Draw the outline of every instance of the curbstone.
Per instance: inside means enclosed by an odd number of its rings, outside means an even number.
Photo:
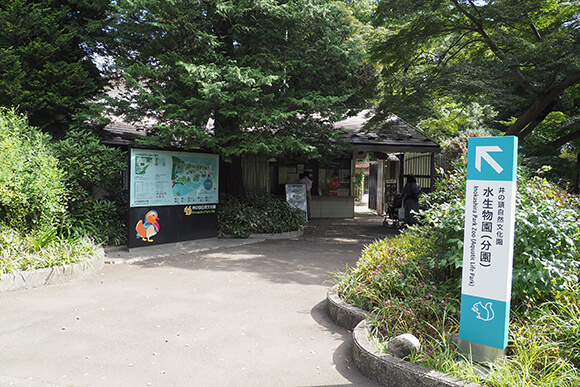
[[[351,330],[355,328],[360,322],[367,318],[376,319],[376,314],[364,310],[347,303],[340,298],[338,294],[338,285],[335,285],[329,289],[327,293],[327,310],[332,320],[338,325],[346,329]]]
[[[303,235],[304,231],[302,230],[291,231],[278,233],[262,233],[250,234],[248,238],[243,238],[237,237],[231,234],[223,235],[225,236],[218,237],[218,239],[252,239],[269,240],[286,239],[290,239],[299,237]]]
[[[338,286],[334,285],[327,293],[327,306],[330,317],[338,325],[347,329],[352,329],[353,345],[353,361],[362,373],[369,378],[385,386],[396,387],[483,387],[479,384],[473,383],[421,366],[414,364],[378,350],[370,340],[370,332],[369,327],[371,323],[367,316],[375,318],[375,315],[347,303],[338,297],[337,290]],[[351,328],[355,320],[359,321]]]
[[[380,351],[369,341],[370,333],[369,326],[371,322],[368,320],[362,320],[353,331],[353,358],[354,362],[361,372],[371,379],[376,381],[385,386],[396,387],[482,387],[479,384],[468,382],[458,378],[450,376],[444,373],[411,363],[386,353]]]
[[[104,266],[104,250],[100,247],[95,257],[91,260],[78,263],[33,270],[22,271],[15,273],[2,274],[0,280],[0,292],[12,291],[42,287],[55,284],[62,284],[72,280],[86,277],[100,269]]]

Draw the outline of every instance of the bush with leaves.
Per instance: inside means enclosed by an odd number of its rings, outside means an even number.
[[[463,370],[469,366],[458,367],[456,360],[460,355],[449,338],[458,331],[463,251],[465,172],[460,170],[438,181],[438,191],[423,195],[423,204],[430,208],[422,212],[423,223],[406,231],[397,237],[378,241],[366,247],[358,261],[356,266],[336,275],[339,295],[351,304],[376,313],[379,317],[373,323],[373,337],[381,348],[393,336],[403,333],[413,333],[422,343],[422,351],[411,361],[478,383],[482,382],[472,370]],[[577,305],[580,286],[578,279],[580,264],[580,200],[539,177],[527,178],[519,176],[518,184],[514,254],[512,311],[508,357],[500,364],[493,364],[484,384],[492,386],[523,385],[554,385],[550,381],[558,380],[559,385],[577,385],[580,381],[578,372],[580,347],[580,310]]]
[[[573,286],[578,282],[578,271],[580,267],[580,211],[577,200],[559,188],[538,177],[526,178],[519,175],[516,202],[516,225],[514,233],[514,257],[512,291],[514,303],[532,300],[538,302],[552,300],[557,293]],[[436,243],[431,258],[431,268],[446,271],[452,277],[456,277],[459,288],[463,255],[464,205],[464,187],[454,182],[452,191],[441,191],[446,199],[453,197],[449,201],[441,202],[438,191],[423,196],[426,210],[422,212],[426,226],[417,230],[427,238],[433,239]],[[464,173],[458,172],[454,175],[464,180]]]
[[[124,243],[126,236],[126,195],[122,189],[122,172],[126,170],[127,164],[127,157],[124,151],[103,145],[95,134],[83,129],[76,129],[69,132],[66,138],[54,144],[53,148],[60,161],[60,165],[65,172],[67,192],[69,197],[68,204],[68,224],[73,235],[84,235],[91,236],[98,243],[118,245]]]
[[[245,199],[241,199],[229,196],[220,197],[220,203],[218,213],[218,234],[222,236],[230,234],[239,237],[247,237],[253,233],[277,233],[301,230],[306,226],[306,217],[304,212],[291,206],[286,202],[276,198],[252,196]]]
[[[0,225],[0,281],[3,274],[38,269],[82,262],[97,256],[102,253],[91,239],[84,237],[67,237],[57,234],[57,229],[36,230],[26,235],[5,226]]]
[[[406,232],[395,238],[387,238],[366,246],[357,262],[356,267],[338,275],[338,292],[342,298],[356,306],[376,313],[379,317],[376,333],[380,338],[392,337],[402,333],[413,333],[421,339],[434,335],[445,326],[453,325],[459,314],[459,303],[454,279],[443,276],[429,267],[429,255],[435,245],[434,239],[426,239],[417,232]]]
[[[34,127],[29,126],[26,118],[10,110],[0,108],[0,152],[4,160],[0,165],[0,222],[5,225],[21,232],[27,232],[37,230],[54,229],[62,223],[65,213],[65,189],[63,172],[58,165],[58,161],[50,152],[49,145],[50,137]]]

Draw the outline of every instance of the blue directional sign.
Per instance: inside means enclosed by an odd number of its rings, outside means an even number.
[[[467,178],[469,180],[516,181],[516,171],[518,138],[512,136],[504,137],[473,137],[468,140],[468,155]]]
[[[515,222],[516,170],[518,137],[472,137],[468,143],[468,156],[465,219],[462,288],[460,324],[460,339],[504,350],[507,345],[512,275],[514,226]]]

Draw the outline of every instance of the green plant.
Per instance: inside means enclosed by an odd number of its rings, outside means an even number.
[[[364,193],[364,184],[365,176],[361,169],[361,173],[355,175],[355,184],[356,200],[359,205],[362,202]]]
[[[91,239],[80,237],[65,237],[57,235],[55,230],[43,230],[24,235],[13,229],[3,226],[0,230],[0,276],[4,273],[13,273],[19,271],[31,270],[81,262],[89,259],[98,254],[98,249]]]
[[[69,132],[66,138],[54,144],[53,148],[60,161],[60,165],[65,172],[68,195],[68,209],[67,226],[64,231],[68,234],[80,236],[84,235],[91,236],[97,243],[118,245],[124,243],[126,238],[126,195],[122,188],[122,172],[126,170],[127,162],[127,157],[124,151],[103,145],[95,134],[82,129],[76,129]]]
[[[456,362],[459,353],[449,338],[458,331],[461,268],[463,261],[463,247],[465,172],[459,169],[437,181],[437,191],[423,195],[423,223],[394,238],[377,241],[364,249],[355,267],[336,275],[340,296],[354,305],[376,313],[379,317],[374,323],[373,333],[381,348],[389,338],[401,333],[414,333],[423,344],[423,349],[409,358],[414,362],[474,382],[489,384],[495,387],[512,385],[569,386],[579,385],[580,320],[578,268],[580,257],[580,200],[539,177],[519,177],[514,252],[512,315],[508,357],[503,361],[492,365],[488,375],[483,381],[470,362]]]
[[[265,197],[249,197],[243,200],[229,196],[225,196],[220,199],[220,203],[218,213],[218,234],[222,236],[229,234],[239,237],[247,237],[253,233],[276,233],[301,230],[306,226],[306,218],[304,212],[291,206],[283,200]]]
[[[337,277],[340,296],[356,306],[375,312],[381,317],[377,330],[382,338],[389,338],[401,333],[409,332],[421,337],[435,334],[433,327],[445,325],[446,319],[457,320],[459,309],[454,280],[449,281],[439,276],[439,273],[429,269],[425,256],[432,248],[434,240],[425,240],[418,232],[406,232],[395,238],[385,238],[365,247],[355,268],[348,269]],[[443,311],[444,315],[439,314]]]
[[[531,299],[539,302],[552,299],[554,294],[578,282],[578,271],[580,267],[580,210],[575,200],[563,190],[538,177],[527,178],[520,176],[518,180],[518,189],[516,199],[516,223],[514,239],[514,259],[512,292],[515,303]],[[463,261],[463,249],[465,172],[456,172],[451,177],[442,178],[438,185],[448,183],[446,188],[423,196],[423,206],[428,209],[422,212],[425,226],[417,231],[425,238],[431,238],[435,241],[430,260],[430,268],[447,271],[448,275],[459,280]],[[458,183],[455,179],[460,179],[463,183]]]
[[[49,137],[35,128],[29,126],[25,117],[16,113],[12,110],[0,109],[0,152],[4,160],[0,165],[0,222],[19,231],[45,230],[57,227],[62,221],[65,211],[65,187],[63,181],[63,172],[58,166],[58,162],[48,149]]]

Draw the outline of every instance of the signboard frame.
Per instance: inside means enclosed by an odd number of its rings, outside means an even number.
[[[217,213],[219,201],[219,156],[214,154],[142,147],[129,147],[129,205],[127,229],[128,233],[128,248],[131,248],[217,237]]]
[[[460,350],[476,361],[492,361],[502,356],[507,345],[508,335],[512,278],[517,168],[517,153],[518,141],[517,137],[503,136],[501,137],[471,137],[468,142],[468,155],[462,284],[460,327]]]

